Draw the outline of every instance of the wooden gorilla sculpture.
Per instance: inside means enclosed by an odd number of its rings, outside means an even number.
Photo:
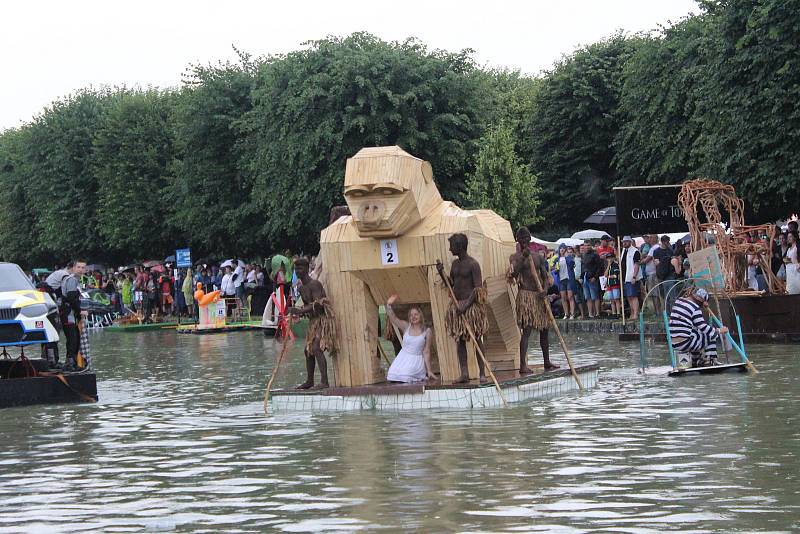
[[[334,358],[336,386],[356,386],[376,383],[385,380],[377,350],[379,331],[378,307],[392,294],[399,294],[401,304],[420,306],[434,332],[434,361],[445,385],[460,375],[454,340],[447,335],[443,324],[449,298],[438,277],[435,266],[437,260],[444,262],[447,272],[453,259],[449,253],[447,237],[459,231],[469,237],[469,254],[480,262],[487,286],[490,330],[485,338],[486,356],[494,370],[515,371],[520,336],[508,287],[505,280],[509,256],[516,250],[510,224],[491,210],[466,211],[442,199],[433,179],[431,165],[394,146],[362,149],[345,164],[344,195],[352,215],[340,218],[322,231],[320,256],[324,256],[326,290],[333,304],[338,328],[339,349]],[[470,345],[470,377],[478,376],[474,348]]]

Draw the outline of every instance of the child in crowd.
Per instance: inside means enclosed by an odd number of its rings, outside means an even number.
[[[611,317],[616,318],[620,317],[622,312],[620,298],[620,269],[614,252],[610,252],[605,255],[607,265],[605,273],[607,289],[604,294],[603,299],[611,302]]]

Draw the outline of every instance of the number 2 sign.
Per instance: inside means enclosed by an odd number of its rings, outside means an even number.
[[[397,243],[396,239],[389,239],[387,240],[380,240],[380,246],[381,260],[383,265],[399,265],[399,260]]]

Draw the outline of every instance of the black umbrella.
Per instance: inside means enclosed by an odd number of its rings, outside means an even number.
[[[584,220],[584,223],[593,224],[609,225],[616,224],[617,221],[616,216],[616,210],[615,206],[610,206],[597,211]]]
[[[164,263],[174,263],[176,262],[176,258],[175,255],[169,255],[171,256],[167,256],[164,260]]]

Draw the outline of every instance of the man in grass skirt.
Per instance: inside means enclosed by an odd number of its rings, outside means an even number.
[[[483,351],[482,336],[487,332],[489,327],[486,309],[487,294],[483,283],[480,265],[476,260],[467,254],[468,238],[464,233],[457,233],[449,236],[450,251],[456,258],[451,267],[450,282],[458,304],[450,303],[445,318],[445,327],[448,334],[456,340],[458,357],[461,373],[460,378],[453,383],[467,383],[469,380],[466,343],[470,338],[468,324],[472,330],[480,350]],[[483,360],[479,357],[478,362],[480,383],[487,382]]]
[[[543,357],[545,370],[557,369],[559,366],[551,362],[549,356],[549,333],[550,319],[547,310],[547,290],[553,282],[544,260],[539,253],[531,253],[530,247],[531,235],[527,228],[521,226],[516,233],[516,240],[519,244],[521,250],[510,257],[511,267],[509,273],[509,283],[518,283],[518,291],[516,301],[516,315],[521,334],[519,353],[519,371],[522,376],[533,372],[527,365],[527,354],[530,334],[535,329],[539,331],[539,339]],[[538,283],[534,276],[538,274]]]

